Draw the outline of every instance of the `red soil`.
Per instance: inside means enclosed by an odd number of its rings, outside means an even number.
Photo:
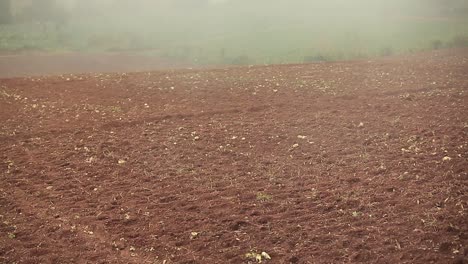
[[[468,255],[468,174],[468,77],[468,54],[465,49],[370,61],[257,67],[210,70],[186,70],[123,74],[70,75],[55,77],[0,79],[0,263],[254,263],[245,254],[267,252],[272,258],[263,263],[333,263],[356,262],[383,263],[466,263]]]
[[[0,78],[21,77],[31,76],[50,75],[105,72],[125,72],[146,71],[173,68],[188,68],[194,66],[186,62],[180,62],[140,53],[131,53],[127,52],[117,53],[99,53],[95,54],[83,53],[36,53],[12,54],[5,53],[0,55]]]

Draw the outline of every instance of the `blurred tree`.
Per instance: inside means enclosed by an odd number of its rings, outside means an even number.
[[[55,14],[56,4],[54,0],[36,0],[34,1],[33,1],[30,7],[29,13],[30,17],[38,22],[44,22],[52,20]]]
[[[38,23],[42,26],[44,31],[47,31],[49,29],[49,25],[53,25],[56,30],[60,30],[63,26],[67,24],[68,18],[67,12],[63,6],[58,5],[56,0],[33,0],[30,5],[26,6],[18,13],[16,18],[18,21],[29,22],[34,22]]]
[[[12,21],[11,6],[11,1],[9,0],[0,0],[0,24],[6,24],[11,22]]]

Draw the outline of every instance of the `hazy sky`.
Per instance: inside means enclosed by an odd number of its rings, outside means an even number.
[[[430,11],[436,8],[445,8],[452,5],[456,6],[456,3],[468,2],[463,0],[394,0],[390,1],[386,0],[131,0],[133,1],[125,0],[57,0],[67,6],[88,6],[93,9],[101,9],[105,11],[111,12],[120,5],[130,7],[129,11],[135,10],[148,11],[151,9],[156,12],[160,9],[170,9],[173,13],[188,11],[197,11],[197,9],[224,8],[229,8],[234,12],[242,9],[254,11],[260,14],[267,14],[270,12],[276,12],[280,10],[282,13],[294,16],[296,12],[303,13],[310,12],[312,15],[318,11],[326,11],[331,13],[339,11],[346,11],[354,13],[372,13],[376,12],[393,13],[397,12],[410,13],[420,13],[426,11]]]

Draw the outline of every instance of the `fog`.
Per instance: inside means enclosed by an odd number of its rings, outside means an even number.
[[[456,38],[462,38],[468,34],[468,0],[395,0],[389,1],[375,0],[165,0],[83,0],[33,1],[33,8],[28,8],[27,1],[13,1],[12,5],[14,20],[17,25],[22,25],[22,34],[30,37],[39,49],[67,49],[85,51],[142,51],[178,60],[185,60],[203,64],[242,64],[281,63],[328,60],[337,60],[389,55],[450,46]],[[38,20],[42,26],[38,33],[29,33],[32,20],[37,28]]]

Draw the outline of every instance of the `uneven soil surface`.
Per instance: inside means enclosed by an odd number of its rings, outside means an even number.
[[[37,52],[23,53],[8,53],[4,52],[0,54],[0,78],[23,77],[31,76],[50,75],[105,72],[125,72],[146,71],[166,69],[189,68],[194,66],[186,62],[171,60],[136,52],[128,52],[88,53],[41,53]]]
[[[468,50],[447,50],[437,52],[367,61],[235,68],[212,70],[185,70],[119,74],[71,75],[0,79],[0,263],[253,263],[261,259],[263,263],[467,263],[468,259]]]

